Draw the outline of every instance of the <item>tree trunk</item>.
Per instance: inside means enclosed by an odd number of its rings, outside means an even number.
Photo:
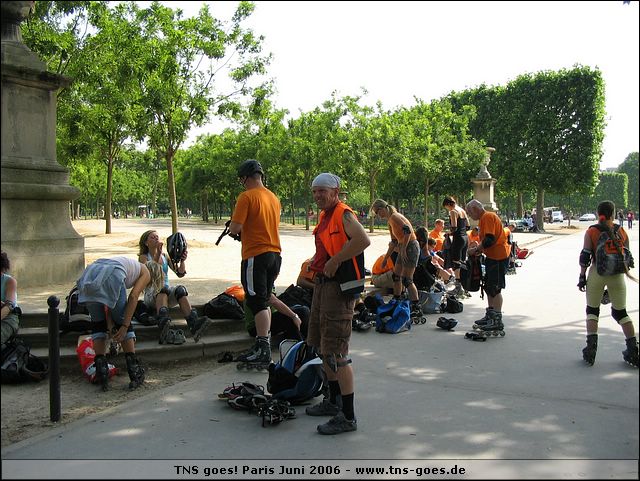
[[[429,204],[428,200],[429,194],[429,184],[427,180],[425,180],[424,187],[424,225],[425,229],[429,230]]]
[[[172,226],[172,234],[178,233],[178,217],[177,202],[175,186],[175,181],[173,167],[173,162],[174,152],[168,147],[166,154],[166,159],[168,178],[169,199],[171,208]]]
[[[523,217],[524,212],[523,199],[523,194],[522,192],[518,192],[517,197],[517,214],[518,218],[522,219]]]
[[[372,174],[370,174],[370,201],[369,205],[372,206],[375,199],[375,176],[372,172]],[[370,217],[369,228],[369,232],[373,234],[374,230],[375,215],[371,213],[369,213]]]
[[[544,189],[538,187],[537,191],[536,210],[536,224],[539,230],[542,231],[544,230]]]
[[[105,234],[111,234],[111,205],[112,193],[113,173],[113,169],[114,161],[110,154],[108,160],[107,191],[104,210],[105,220]]]

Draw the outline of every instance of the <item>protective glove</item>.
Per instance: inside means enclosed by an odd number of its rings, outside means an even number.
[[[579,277],[579,281],[577,285],[580,291],[584,292],[586,289],[587,282],[585,274],[581,274]]]

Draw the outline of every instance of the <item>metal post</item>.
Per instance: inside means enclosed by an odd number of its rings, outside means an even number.
[[[48,312],[49,353],[49,369],[50,391],[50,420],[57,423],[61,417],[60,375],[59,329],[59,311],[58,307],[60,302],[59,298],[55,296],[50,296],[47,301],[49,307]]]

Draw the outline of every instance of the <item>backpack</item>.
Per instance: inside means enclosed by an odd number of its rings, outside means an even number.
[[[91,317],[85,304],[80,304],[78,301],[79,290],[77,284],[74,284],[66,298],[66,307],[64,313],[60,313],[59,320],[59,325],[60,333],[63,334],[69,332],[86,332],[90,333],[92,329],[91,322]]]
[[[434,290],[425,291],[420,289],[418,292],[419,297],[418,301],[424,314],[430,314],[439,313],[443,312],[443,299],[446,292]]]
[[[286,290],[276,297],[289,307],[296,305],[302,305],[310,308],[312,301],[313,291],[297,285],[291,284]]]
[[[304,341],[286,339],[280,343],[280,361],[269,365],[269,375],[267,383],[267,390],[272,394],[274,399],[285,400],[292,404],[300,404],[317,396],[323,391],[324,379],[321,369],[322,362],[315,349]]]
[[[467,292],[476,292],[480,290],[482,286],[483,276],[483,266],[485,257],[483,254],[479,256],[471,256],[467,259],[466,263],[462,265],[460,277],[462,285]]]
[[[389,302],[378,307],[376,318],[376,331],[382,333],[389,333],[393,334],[402,332],[411,329],[412,323],[410,312],[410,304],[408,300],[401,300],[391,299]]]
[[[593,225],[601,231],[596,245],[594,254],[597,271],[599,275],[612,275],[626,273],[628,269],[633,263],[630,251],[624,245],[623,237],[619,233],[619,225],[613,225],[613,234],[612,236],[607,228],[599,224]]]
[[[414,272],[413,276],[413,280],[415,285],[418,290],[429,291],[436,281],[437,272],[430,259],[425,261],[418,263]]]
[[[222,293],[212,299],[204,305],[204,315],[211,319],[244,319],[244,310],[235,297],[232,296],[225,293]]]
[[[1,383],[19,383],[29,381],[40,381],[46,378],[48,373],[48,368],[46,363],[36,356],[30,353],[30,347],[24,344],[22,339],[15,337],[2,346],[1,358],[2,362],[1,367]]]

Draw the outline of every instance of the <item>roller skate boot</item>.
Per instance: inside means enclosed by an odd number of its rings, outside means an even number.
[[[134,389],[140,386],[144,382],[145,376],[145,372],[138,359],[134,353],[129,352],[125,354],[127,370],[130,378],[129,389]]]
[[[639,367],[639,354],[638,343],[635,336],[632,338],[626,339],[626,343],[627,349],[622,352],[624,361],[631,365],[635,367]]]
[[[481,334],[487,337],[492,336],[498,336],[503,337],[505,336],[504,327],[502,320],[502,313],[499,311],[493,310],[487,313],[488,315],[488,319],[486,324],[479,327],[480,333]]]
[[[584,361],[593,367],[595,360],[597,350],[598,338],[598,334],[588,334],[586,340],[587,344],[585,348],[582,349],[583,357]]]
[[[94,383],[101,385],[103,391],[108,391],[109,372],[107,358],[103,355],[96,355],[94,362],[95,370],[95,374]]]
[[[161,307],[158,311],[158,327],[160,331],[159,339],[159,343],[162,344],[166,343],[168,334],[171,327],[171,320],[169,316],[167,307]]]
[[[259,371],[268,369],[268,368],[271,363],[271,351],[268,339],[267,342],[261,341],[257,341],[255,345],[247,352],[238,356],[237,361],[238,362],[236,366],[238,370],[247,369],[247,370],[254,369]]]
[[[198,317],[196,309],[192,309],[189,315],[186,319],[190,330],[194,338],[194,342],[198,342],[203,335],[211,324],[211,322],[206,316]]]
[[[410,314],[411,319],[414,324],[426,324],[426,318],[423,313],[420,305],[418,301],[411,301]]]
[[[479,330],[481,326],[485,326],[487,324],[490,314],[491,316],[490,311],[492,312],[495,310],[491,307],[487,307],[484,317],[476,321],[475,322],[472,327],[475,330]]]

